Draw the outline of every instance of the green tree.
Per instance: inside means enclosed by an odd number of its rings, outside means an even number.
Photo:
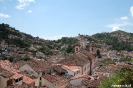
[[[130,85],[131,83],[132,87],[129,88],[133,88],[133,69],[128,67],[125,67],[123,68],[119,71],[114,74],[112,78],[108,78],[108,79],[102,81],[101,86],[100,84],[99,88],[111,88],[113,84],[114,85]],[[124,87],[122,88],[126,88],[128,87]]]
[[[101,58],[102,57],[99,50],[97,50],[97,54],[98,58]]]

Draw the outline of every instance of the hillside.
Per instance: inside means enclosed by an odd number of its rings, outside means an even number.
[[[133,33],[128,33],[124,31],[119,30],[114,32],[108,33],[99,33],[92,35],[92,37],[99,40],[101,44],[102,43],[103,44],[104,43],[108,45],[109,45],[113,46],[110,48],[118,51],[122,50],[133,51],[133,45],[132,47],[133,43]]]
[[[111,49],[119,51],[124,50],[129,51],[133,51],[133,33],[128,33],[124,31],[117,31],[109,33],[98,33],[91,36],[78,34],[78,36],[74,37],[62,37],[61,39],[55,40],[48,40],[42,39],[38,37],[33,37],[32,35],[21,32],[13,27],[9,27],[11,26],[7,24],[2,23],[4,24],[0,24],[0,53],[2,54],[0,58],[3,57],[6,59],[10,57],[10,59],[17,58],[28,60],[32,58],[38,58],[47,59],[51,57],[52,56],[62,56],[74,53],[74,45],[78,43],[79,45],[80,43],[81,47],[85,49],[87,47],[89,47],[89,43],[92,41],[96,42],[99,49],[101,45],[104,44],[108,45],[110,48]],[[27,59],[24,59],[25,58]]]
[[[19,58],[17,57],[21,55],[18,53],[19,49],[23,49],[24,51],[23,55],[24,54],[26,54],[26,57],[29,58],[30,56],[35,57],[44,58],[46,59],[51,56],[56,55],[59,53],[63,54],[61,55],[72,53],[74,52],[74,45],[77,41],[78,40],[74,38],[64,37],[63,38],[56,41],[54,39],[53,41],[49,40],[45,40],[41,38],[37,37],[33,37],[32,35],[21,32],[20,31],[15,29],[14,27],[10,27],[10,25],[2,23],[1,25],[0,23],[0,53],[8,53],[9,57],[10,56],[9,54],[13,52],[14,53],[18,54],[18,56],[12,56],[15,58]],[[28,53],[32,54],[29,56],[27,56]],[[7,58],[7,55],[3,55],[6,56]]]

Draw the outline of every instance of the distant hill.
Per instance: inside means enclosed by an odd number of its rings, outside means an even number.
[[[32,35],[21,32],[20,31],[15,29],[14,27],[10,27],[10,26],[11,25],[2,23],[1,25],[0,23],[0,41],[5,40],[8,44],[12,44],[18,46],[16,47],[25,48],[27,52],[31,52],[35,55],[37,52],[41,52],[45,54],[46,56],[50,56],[55,55],[59,52],[60,52],[65,55],[66,54],[74,53],[74,46],[76,43],[85,44],[86,48],[87,46],[88,48],[89,42],[93,41],[97,44],[106,44],[111,46],[113,46],[109,48],[112,49],[119,51],[122,50],[133,51],[133,33],[130,33],[123,31],[120,30],[108,33],[98,33],[91,36],[87,35],[79,35],[76,37],[62,37],[61,39],[55,40],[48,40],[42,39],[38,37],[33,37]],[[38,49],[34,51],[30,49],[32,45],[35,49]]]
[[[101,44],[102,43],[103,44],[104,43],[108,45],[111,45],[112,46],[111,50],[112,49],[119,51],[122,50],[133,51],[133,45],[132,47],[133,43],[133,33],[129,33],[124,31],[118,30],[119,31],[115,31],[110,33],[99,33],[92,35],[92,37],[99,40]]]
[[[47,40],[37,37],[33,37],[32,35],[21,32],[18,30],[16,30],[13,26],[12,28],[9,24],[5,24],[4,23],[0,24],[0,41],[5,40],[8,45],[16,45],[17,47],[24,48],[28,51],[26,52],[33,52],[34,55],[37,52],[41,52],[45,54],[47,56],[56,55],[57,51],[60,51],[64,53],[73,53],[74,51],[74,45],[77,41],[77,39],[68,37],[64,37],[60,39],[55,41],[56,40]],[[30,47],[32,46],[38,50],[34,51],[30,50]]]

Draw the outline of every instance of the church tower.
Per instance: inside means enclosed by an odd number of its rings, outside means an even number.
[[[81,45],[80,44],[76,44],[75,47],[75,53],[79,52],[81,48]]]
[[[96,54],[96,44],[94,44],[93,40],[90,45],[89,50],[91,54]]]

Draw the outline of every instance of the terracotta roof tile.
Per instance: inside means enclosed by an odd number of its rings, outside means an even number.
[[[113,73],[120,70],[121,69],[125,66],[130,66],[130,65],[122,63],[119,63],[115,65],[114,64],[110,64],[107,66],[98,67],[94,69],[94,72],[102,72],[109,73]]]
[[[32,67],[30,68],[33,68],[36,72],[40,72],[52,67],[52,62],[46,61],[20,61],[18,62],[14,62],[13,65],[14,68],[19,68],[24,65],[27,64],[30,66]]]
[[[67,71],[63,69],[62,70],[61,66],[54,66],[53,68],[56,72],[61,73],[65,73]]]
[[[23,86],[18,84],[16,84],[12,85],[5,88],[25,88]]]
[[[80,86],[75,86],[71,84],[69,84],[64,87],[66,88],[83,88]]]
[[[86,79],[90,78],[89,75],[85,74],[81,75],[75,76],[69,79],[72,80],[80,78],[84,78]]]
[[[54,76],[47,74],[43,76],[42,77],[50,82],[53,82],[51,83],[58,81]]]
[[[23,77],[23,75],[21,74],[15,74],[14,76],[13,74],[13,79],[17,79],[21,77]]]
[[[14,73],[8,71],[0,67],[0,75],[4,77],[10,77],[14,75]]]
[[[94,77],[94,79],[87,79],[83,80],[81,84],[84,85],[89,86],[87,87],[91,87],[98,88],[98,87],[102,81],[103,80],[106,78],[105,76],[98,74],[91,76]],[[96,77],[97,78],[95,78],[95,77]]]
[[[69,67],[71,66],[63,65],[64,67],[73,72],[76,72],[80,70],[80,69]]]
[[[66,57],[66,58],[59,62],[60,64],[73,65],[82,65],[82,66],[88,63],[89,62],[91,61],[88,59],[95,59],[95,56],[89,53],[89,51],[83,50],[77,53],[75,53]]]
[[[63,76],[62,76],[55,74],[54,77],[58,80],[57,83],[56,88],[64,88],[68,83],[69,79],[68,79]]]
[[[35,80],[30,78],[30,77],[24,75],[23,78],[23,82],[26,84],[30,84],[35,82]]]

